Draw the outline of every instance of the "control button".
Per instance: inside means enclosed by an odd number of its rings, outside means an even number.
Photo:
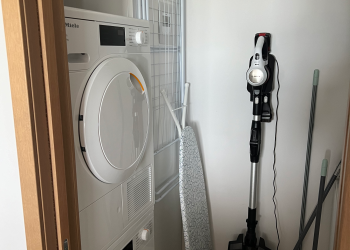
[[[145,43],[146,39],[145,33],[142,31],[137,31],[135,35],[135,40],[137,44],[141,44],[140,45]]]
[[[147,241],[149,239],[150,233],[149,229],[143,229],[143,230],[139,232],[139,238],[144,241]]]
[[[255,60],[259,60],[260,56],[259,53],[256,53],[255,56]]]
[[[264,98],[264,103],[267,103],[268,101],[268,97],[266,95]]]
[[[257,97],[255,97],[255,104],[259,104],[259,98]]]

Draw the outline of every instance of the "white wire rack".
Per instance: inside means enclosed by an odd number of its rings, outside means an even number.
[[[148,0],[149,11],[148,16],[150,22],[151,30],[150,42],[152,53],[152,87],[151,92],[152,96],[154,124],[153,126],[154,142],[154,150],[156,154],[171,144],[178,139],[177,129],[167,108],[164,99],[161,94],[161,90],[165,90],[169,101],[174,108],[180,107],[183,94],[181,76],[181,52],[180,48],[181,42],[181,0]],[[174,112],[180,121],[182,109],[179,109]]]

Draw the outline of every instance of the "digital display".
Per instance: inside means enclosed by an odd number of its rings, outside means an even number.
[[[100,34],[100,45],[103,46],[125,46],[125,29],[124,27],[110,26],[105,25],[101,25],[99,26]]]
[[[122,249],[123,250],[133,250],[133,241],[132,241],[130,242],[129,242],[127,246]]]

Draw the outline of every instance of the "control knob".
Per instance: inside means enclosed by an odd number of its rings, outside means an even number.
[[[144,241],[147,241],[149,238],[150,234],[150,230],[148,229],[144,229],[140,231],[139,234],[139,238]]]
[[[136,43],[142,45],[140,44],[144,44],[146,41],[146,37],[144,32],[142,31],[137,31],[135,35],[135,39]]]

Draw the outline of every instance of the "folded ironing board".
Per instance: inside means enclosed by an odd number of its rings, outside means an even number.
[[[180,140],[179,165],[179,179],[180,199],[184,236],[185,246],[186,250],[212,250],[212,243],[211,239],[209,219],[203,170],[196,139],[193,129],[187,125],[182,131]]]

